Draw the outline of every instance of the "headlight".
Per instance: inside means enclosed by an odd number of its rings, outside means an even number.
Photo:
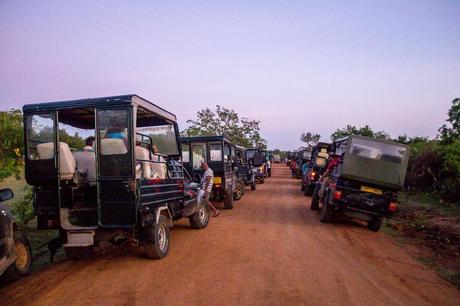
[[[214,179],[213,183],[216,184],[221,184],[222,182],[222,178],[220,177],[214,177]]]
[[[260,172],[263,172],[263,168],[264,170],[263,166],[260,166],[259,169]]]

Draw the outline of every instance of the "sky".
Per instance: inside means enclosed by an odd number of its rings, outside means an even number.
[[[218,104],[235,110],[242,116],[261,121],[261,131],[270,148],[294,149],[300,146],[299,134],[307,131],[319,133],[326,142],[332,132],[349,124],[360,126],[368,124],[375,130],[385,130],[395,137],[400,134],[434,137],[438,128],[444,123],[451,101],[460,95],[460,1],[435,0],[431,1],[227,1],[12,1],[0,0],[0,110],[30,103],[135,93],[176,114],[182,131],[188,119],[193,119],[198,110]]]

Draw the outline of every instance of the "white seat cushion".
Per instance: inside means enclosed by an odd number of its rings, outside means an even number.
[[[125,144],[123,140],[119,138],[103,138],[105,139],[101,139],[101,146],[100,150],[102,155],[114,155],[125,154],[127,153],[127,149]]]
[[[59,171],[61,180],[69,180],[73,179],[75,173],[76,167],[76,162],[74,157],[67,143],[60,142],[59,151]],[[49,159],[53,158],[54,154],[54,143],[50,142],[51,143],[43,143],[37,145],[37,150],[39,154],[40,159]]]

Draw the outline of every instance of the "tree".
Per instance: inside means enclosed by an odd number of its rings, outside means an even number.
[[[371,127],[369,125],[365,125],[364,127],[357,128],[356,126],[348,125],[344,128],[342,129],[338,129],[330,136],[331,140],[334,140],[342,138],[347,136],[354,135],[359,135],[363,136],[376,138],[381,139],[389,139],[390,137],[388,133],[384,131],[373,131]]]
[[[455,141],[456,140],[460,139],[460,98],[456,98],[452,101],[452,105],[448,112],[448,119],[446,120],[447,124],[443,124],[438,131],[442,142],[447,144]]]
[[[301,134],[300,139],[301,141],[306,143],[307,145],[307,147],[311,147],[317,144],[319,140],[322,137],[318,134],[314,134],[310,132],[305,132]]]
[[[3,111],[0,112],[0,133],[1,137],[0,154],[0,181],[9,176],[14,174],[18,179],[22,166],[23,142],[23,133],[22,112],[18,109],[11,109],[13,110]]]
[[[224,135],[232,142],[246,147],[255,146],[259,143],[264,141],[260,135],[260,121],[251,119],[244,117],[240,118],[238,114],[234,110],[228,109],[217,104],[215,112],[208,108],[198,111],[196,120],[187,120],[187,122],[190,126],[180,134],[187,136],[203,136]]]

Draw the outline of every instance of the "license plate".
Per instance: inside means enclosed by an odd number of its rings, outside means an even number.
[[[366,186],[361,186],[361,191],[366,192],[372,193],[380,195],[384,194],[383,193],[383,191],[379,189],[374,188]]]
[[[81,233],[75,232],[67,232],[67,237],[68,241],[67,245],[70,246],[89,246],[94,244],[94,232],[85,232]]]

